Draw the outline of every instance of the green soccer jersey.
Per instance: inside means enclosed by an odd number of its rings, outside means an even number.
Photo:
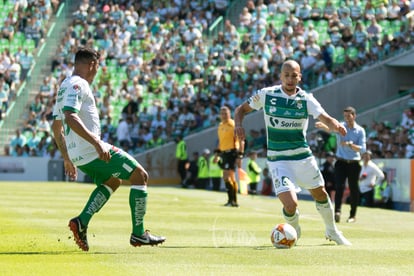
[[[321,114],[325,112],[318,101],[310,94],[297,87],[297,93],[291,96],[287,95],[282,89],[280,85],[264,88],[260,90],[248,99],[249,105],[255,110],[263,109],[267,135],[267,145],[268,143],[267,157],[269,161],[286,160],[300,160],[309,157],[312,153],[306,140],[306,133],[310,114],[316,119]]]

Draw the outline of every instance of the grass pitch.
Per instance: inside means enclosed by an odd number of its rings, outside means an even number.
[[[133,248],[129,244],[131,224],[128,203],[129,187],[121,187],[99,213],[95,215],[89,226],[88,233],[90,252],[83,252],[77,248],[67,226],[68,220],[78,214],[95,185],[57,182],[37,183],[0,182],[0,275],[216,275],[414,275],[414,217],[412,213],[359,207],[356,224],[339,223],[339,227],[354,245],[350,247],[340,246],[325,240],[323,222],[312,201],[300,201],[302,237],[293,249],[275,249],[270,242],[270,231],[274,225],[283,221],[280,202],[275,198],[256,196],[239,196],[240,208],[222,207],[227,195],[223,193],[167,187],[149,187],[149,194],[145,227],[154,233],[166,236],[167,240],[162,246]],[[345,204],[343,212],[347,213],[350,207]]]

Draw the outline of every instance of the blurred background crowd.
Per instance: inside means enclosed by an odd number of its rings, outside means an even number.
[[[50,65],[50,72],[46,74],[35,98],[28,104],[24,124],[16,127],[16,135],[5,148],[5,154],[15,156],[48,156],[55,159],[59,156],[50,133],[53,107],[59,83],[73,72],[74,55],[78,46],[94,47],[101,52],[101,66],[92,86],[101,117],[103,140],[119,146],[134,155],[173,140],[180,135],[184,136],[219,124],[219,106],[226,105],[233,109],[259,88],[279,83],[280,66],[287,58],[300,61],[303,71],[302,87],[307,91],[367,67],[381,60],[411,48],[414,43],[413,2],[392,0],[313,0],[248,0],[234,21],[226,17],[233,0],[116,1],[82,0],[73,13],[65,31],[58,42],[59,46]],[[38,1],[0,1],[4,20],[0,24],[0,60],[0,120],[14,100],[19,84],[25,80],[34,61],[34,54],[41,44],[61,1],[55,0]],[[373,152],[375,158],[412,158],[414,154],[414,134],[412,130],[414,115],[414,92],[399,122],[374,122],[366,127],[368,139],[367,147]],[[309,140],[315,153],[323,158],[325,152],[334,151],[335,143],[332,135],[313,131]],[[261,150],[266,143],[264,129],[251,130],[248,140],[248,148]],[[225,17],[223,30],[213,36],[209,30],[219,17]]]

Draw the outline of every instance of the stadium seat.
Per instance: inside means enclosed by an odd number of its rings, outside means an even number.
[[[325,44],[328,39],[330,39],[329,33],[326,31],[321,31],[317,30],[319,34],[318,38],[318,42],[320,46],[321,45]]]
[[[317,4],[317,6],[321,8],[321,9],[325,8],[327,1],[328,0],[316,0]]]
[[[23,45],[24,45],[24,48],[27,48],[29,52],[33,52],[36,47],[35,46],[35,41],[32,39],[26,39]]]
[[[185,81],[187,80],[191,80],[191,74],[187,73],[184,73],[180,75],[179,84],[180,86],[184,85]]]
[[[275,27],[277,31],[281,31],[282,28],[285,21],[287,17],[286,14],[282,13],[278,13],[276,14],[275,14],[272,23],[273,21],[274,27]]]
[[[388,31],[388,30],[390,26],[390,22],[387,20],[380,20],[379,19],[378,24],[382,27],[383,31]]]
[[[244,26],[240,26],[237,28],[237,32],[241,38],[244,34],[245,34],[249,32],[248,28]]]
[[[334,48],[336,49],[335,50],[333,56],[333,62],[335,66],[339,66],[345,62],[345,50],[342,46],[338,46]]]
[[[356,47],[352,46],[350,46],[350,47],[346,49],[346,57],[347,55],[350,59],[355,60],[357,59],[358,53],[358,49]]]
[[[10,48],[10,44],[8,39],[2,38],[0,40],[0,50],[2,53],[5,49],[9,49]]]
[[[333,6],[337,8],[339,8],[341,4],[341,0],[331,0]]]

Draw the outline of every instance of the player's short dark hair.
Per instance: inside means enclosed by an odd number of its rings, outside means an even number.
[[[355,108],[354,108],[350,106],[347,107],[342,111],[346,112],[350,112],[350,113],[355,115],[356,113],[356,112]]]
[[[82,47],[78,49],[75,56],[75,64],[82,63],[84,64],[93,61],[97,61],[100,59],[100,55],[99,52],[93,49],[84,47]]]

